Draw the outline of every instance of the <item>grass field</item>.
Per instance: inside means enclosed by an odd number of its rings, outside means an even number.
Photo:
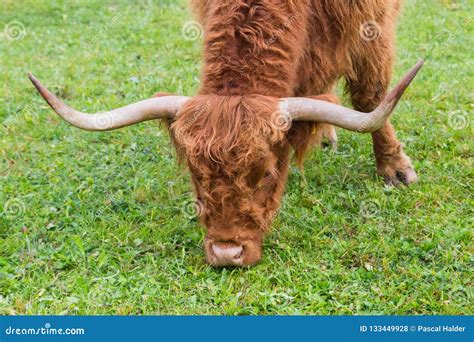
[[[398,54],[395,76],[396,80],[420,57],[427,58],[425,66],[396,112],[394,123],[419,174],[419,182],[408,188],[387,188],[376,175],[369,136],[341,132],[338,152],[315,151],[306,164],[306,186],[296,168],[292,168],[284,203],[265,243],[263,261],[251,269],[215,269],[204,264],[202,244],[204,234],[190,210],[192,201],[188,174],[179,170],[167,133],[153,121],[110,133],[91,133],[74,129],[59,119],[34,91],[25,74],[30,70],[77,109],[96,111],[120,106],[148,97],[160,90],[191,96],[197,90],[200,65],[200,39],[191,40],[181,30],[192,17],[184,1],[0,1],[0,124],[0,314],[473,314],[473,209],[472,117],[474,80],[473,49],[474,7],[472,1],[407,0],[398,31]]]

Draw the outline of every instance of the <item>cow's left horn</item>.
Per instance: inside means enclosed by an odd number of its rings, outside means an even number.
[[[170,118],[175,117],[181,107],[189,98],[184,96],[170,96],[158,97],[145,100],[107,112],[92,114],[88,114],[77,111],[67,105],[52,93],[37,79],[30,73],[28,75],[30,79],[43,98],[45,99],[52,109],[66,121],[72,125],[79,128],[90,131],[104,131],[116,129],[149,120],[161,118]]]
[[[386,97],[378,107],[373,111],[369,113],[364,113],[332,103],[314,99],[304,98],[287,98],[281,99],[280,106],[280,110],[288,115],[293,121],[313,121],[326,123],[353,131],[360,132],[373,132],[381,128],[386,120],[391,114],[405,90],[414,78],[422,66],[424,61],[420,60],[405,76],[391,92]]]

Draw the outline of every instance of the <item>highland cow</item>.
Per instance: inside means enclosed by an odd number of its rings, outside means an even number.
[[[372,133],[377,172],[391,185],[409,184],[417,179],[409,158],[405,154],[388,119],[403,92],[421,67],[421,60],[387,96],[394,56],[394,32],[401,1],[394,0],[226,0],[222,1],[194,0],[193,5],[204,31],[203,66],[199,95],[192,97],[178,96],[159,93],[153,98],[105,113],[85,114],[66,106],[30,74],[31,79],[41,94],[56,112],[74,126],[91,131],[110,130],[157,118],[165,120],[178,155],[189,167],[197,200],[202,204],[200,218],[207,230],[205,245],[206,260],[213,266],[235,265],[242,266],[255,264],[261,259],[263,234],[268,231],[284,191],[292,150],[297,163],[301,165],[308,150],[326,138],[335,146],[337,140],[334,126],[357,132]],[[344,108],[332,93],[336,82],[343,77],[354,109]]]

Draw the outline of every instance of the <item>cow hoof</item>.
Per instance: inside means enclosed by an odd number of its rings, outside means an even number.
[[[322,147],[325,148],[329,148],[333,151],[337,151],[337,143],[338,139],[335,127],[331,125],[325,124],[324,125],[320,125],[318,129],[321,130],[322,138]]]
[[[402,184],[406,185],[406,186],[417,181],[417,175],[413,168],[408,168],[404,170],[398,170],[396,171],[394,176],[389,176],[385,175],[384,178],[385,184],[389,186],[399,186]]]
[[[390,161],[378,166],[377,173],[383,177],[386,185],[391,186],[399,186],[402,184],[407,186],[417,181],[417,175],[414,169],[408,156],[403,153],[396,158],[391,158]]]

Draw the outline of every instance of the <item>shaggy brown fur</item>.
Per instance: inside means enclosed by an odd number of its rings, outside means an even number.
[[[345,77],[353,105],[357,110],[370,111],[378,105],[386,93],[390,81],[394,48],[394,25],[401,1],[395,0],[223,0],[192,0],[193,6],[204,28],[204,38],[202,86],[198,96],[189,101],[170,127],[178,152],[182,155],[190,169],[197,197],[205,207],[201,218],[208,231],[205,245],[207,258],[211,264],[220,265],[213,252],[212,244],[225,248],[242,245],[243,253],[236,265],[250,265],[260,260],[263,234],[269,227],[279,204],[286,183],[290,147],[294,150],[298,163],[302,162],[308,147],[326,137],[335,142],[335,132],[333,126],[304,122],[297,122],[283,127],[275,122],[279,97],[322,95],[317,98],[337,103],[337,98],[330,94],[338,78]],[[411,161],[404,154],[391,125],[387,123],[381,130],[372,134],[378,170],[390,183],[410,182]],[[361,39],[360,26],[370,21],[376,22],[380,30],[380,36],[374,40]]]

